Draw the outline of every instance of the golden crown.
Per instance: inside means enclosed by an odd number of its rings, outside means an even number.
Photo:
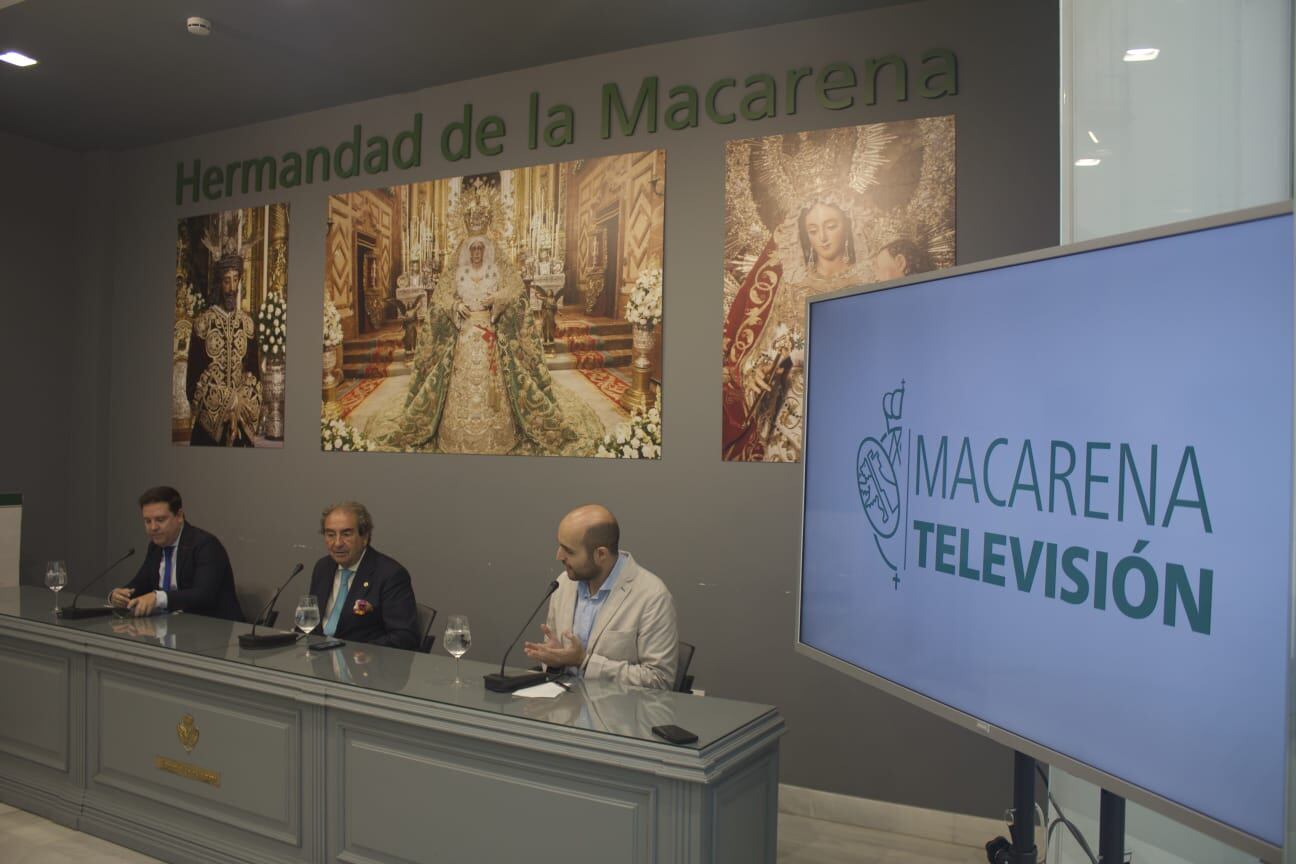
[[[495,210],[500,206],[498,191],[493,185],[482,179],[473,179],[461,191],[461,210],[463,223],[469,234],[480,234],[486,231],[492,222]]]

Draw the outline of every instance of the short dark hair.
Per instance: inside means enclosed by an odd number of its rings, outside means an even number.
[[[139,496],[139,508],[141,509],[148,504],[159,503],[167,504],[172,514],[178,513],[183,507],[181,495],[176,489],[168,486],[157,486],[148,489]]]
[[[371,536],[373,528],[373,520],[367,508],[359,502],[350,501],[329,505],[321,514],[320,532],[324,533],[324,524],[329,515],[336,511],[342,510],[352,514],[356,521],[357,531],[359,535],[367,538]]]
[[[608,521],[599,521],[592,524],[587,528],[584,537],[584,544],[587,552],[592,553],[599,547],[606,547],[613,556],[619,554],[619,525],[614,518]]]

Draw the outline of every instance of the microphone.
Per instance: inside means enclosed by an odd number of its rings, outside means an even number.
[[[289,577],[275,592],[269,602],[262,611],[254,620],[251,631],[247,634],[240,634],[239,639],[240,648],[260,649],[285,646],[296,642],[299,635],[291,631],[286,632],[278,631],[268,634],[256,634],[257,622],[263,619],[273,607],[282,592],[298,573],[304,569],[304,565],[298,562]]]
[[[77,608],[77,602],[84,591],[98,582],[119,564],[135,554],[135,548],[133,547],[107,567],[75,594],[71,605],[60,610],[59,614],[64,619],[73,620],[110,615],[113,611],[112,607]]]
[[[530,625],[542,606],[559,587],[559,582],[555,579],[550,584],[542,599],[508,648],[501,663],[500,672],[484,675],[486,689],[495,692],[511,692],[546,680],[549,676],[549,672],[529,672],[511,676],[504,673],[508,655]]]

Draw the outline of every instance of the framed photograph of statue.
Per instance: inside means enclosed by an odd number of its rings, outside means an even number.
[[[284,412],[289,209],[285,203],[178,219],[172,366],[171,441],[178,446],[281,447],[284,439]]]
[[[808,296],[950,266],[955,262],[955,120],[952,115],[728,141],[726,145],[726,212],[723,287],[722,377],[722,459],[729,461],[798,462],[801,456],[804,394],[804,302]]]
[[[660,420],[665,152],[657,150],[487,173],[330,196],[328,209],[325,273],[321,445],[324,450],[476,454],[660,458]]]

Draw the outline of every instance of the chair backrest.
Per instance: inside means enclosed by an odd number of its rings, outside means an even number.
[[[261,619],[254,622],[252,618],[261,611],[269,597],[260,597],[256,592],[243,592],[238,595],[239,605],[248,623],[254,623],[260,626],[273,627],[278,615],[278,609],[269,610]]]
[[[431,653],[435,637],[431,632],[433,624],[437,615],[437,609],[418,602],[417,607],[418,623],[421,636],[418,650],[424,653]]]
[[[693,681],[693,676],[687,674],[696,649],[694,645],[681,640],[678,644],[678,658],[677,667],[673,690],[677,692],[691,692]]]

